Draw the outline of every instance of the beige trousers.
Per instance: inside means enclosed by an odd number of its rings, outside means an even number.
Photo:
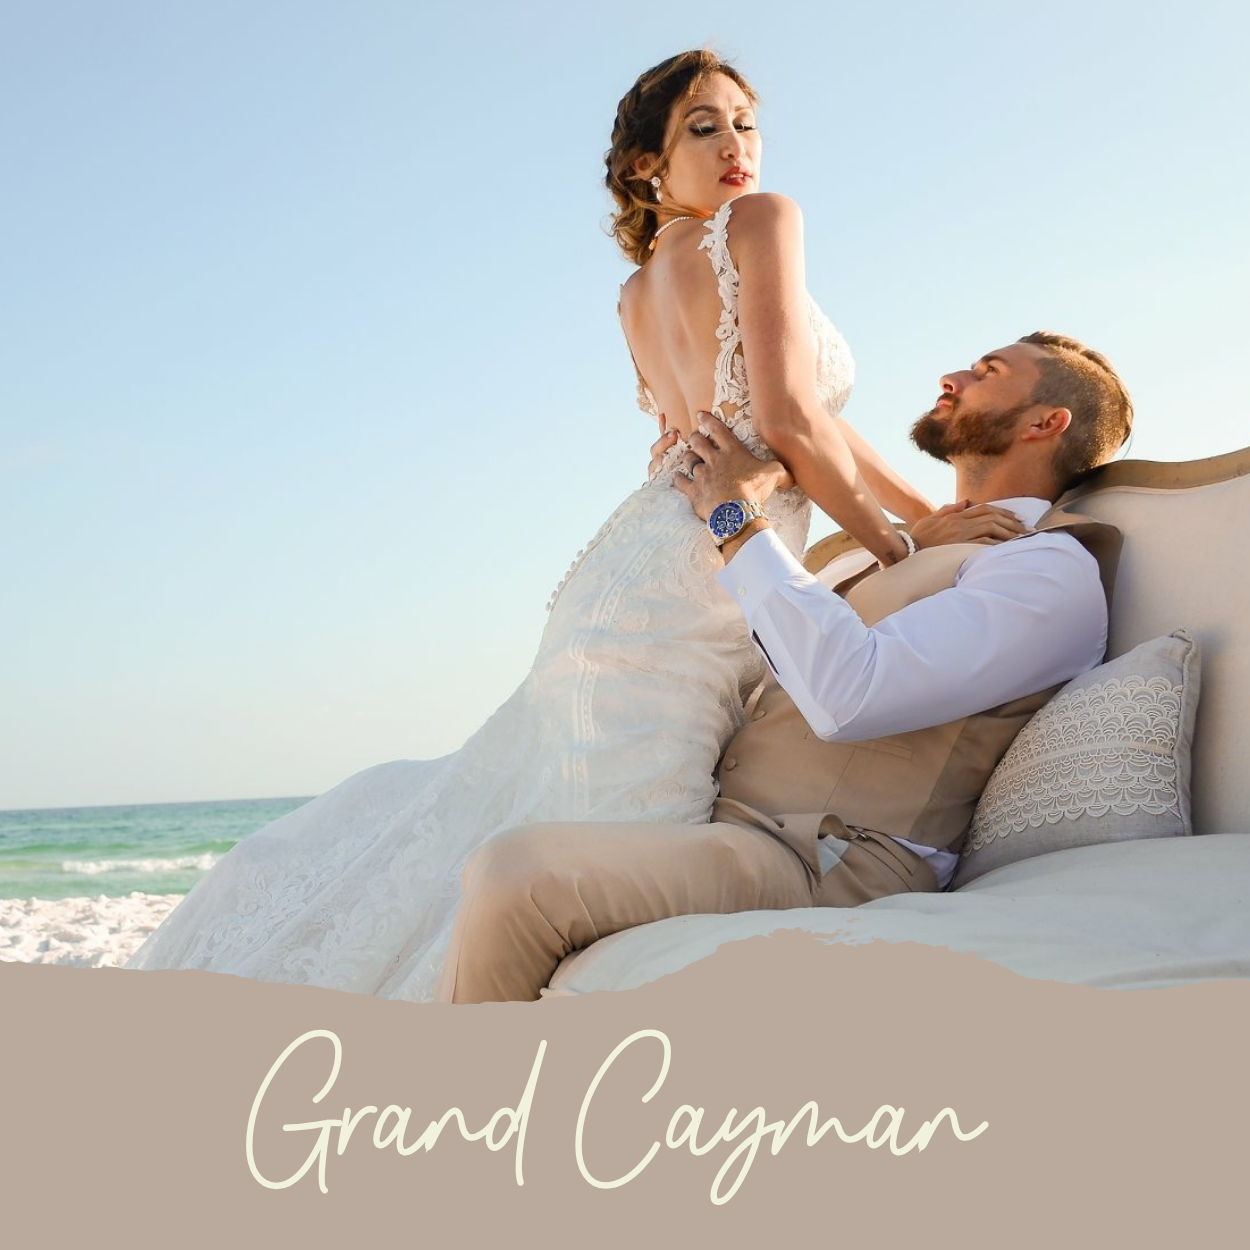
[[[880,835],[849,833],[837,818],[828,818],[830,833],[850,840],[838,864],[822,876],[814,853],[804,858],[775,831],[783,827],[761,816],[759,824],[716,822],[704,825],[632,823],[571,823],[536,825],[509,831],[484,844],[469,860],[463,878],[463,894],[437,999],[465,1003],[538,999],[563,957],[617,931],[672,916],[814,906],[853,906],[890,893],[936,889],[936,879],[923,858]]]

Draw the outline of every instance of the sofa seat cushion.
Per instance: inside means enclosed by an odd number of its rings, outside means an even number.
[[[1147,988],[1250,975],[1250,833],[1120,842],[1057,851],[997,868],[954,893],[893,895],[853,909],[814,908],[677,917],[615,934],[563,960],[545,994],[570,994],[635,988],[712,954],[721,944],[787,929],[807,930],[840,942],[911,941],[972,953],[1029,977],[1111,988]]]

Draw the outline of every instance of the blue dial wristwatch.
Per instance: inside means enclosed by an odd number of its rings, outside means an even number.
[[[765,517],[764,506],[758,502],[742,500],[734,500],[719,504],[710,514],[707,524],[715,543],[719,548],[726,541],[735,536],[752,520]]]

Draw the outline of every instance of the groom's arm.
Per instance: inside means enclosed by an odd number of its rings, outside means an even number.
[[[912,604],[869,628],[851,607],[809,575],[763,520],[752,522],[721,548],[727,565],[717,578],[738,604],[776,676],[819,737],[858,741],[916,730],[962,717],[1063,682],[1100,662],[1106,647],[1107,610],[1096,561],[1073,537],[1060,533],[1037,534],[982,549],[965,562],[953,587]],[[695,433],[682,460],[693,476],[673,479],[702,519],[724,498],[765,501],[777,483],[723,425],[702,413],[714,440]]]
[[[769,529],[748,539],[717,578],[739,607],[775,674],[818,736],[830,740],[862,740],[915,730],[968,715],[1067,680],[1101,662],[1106,642],[1107,610],[1095,560],[1070,535],[1043,533],[985,549],[967,560],[954,587],[918,601],[867,628],[851,607],[808,573]]]

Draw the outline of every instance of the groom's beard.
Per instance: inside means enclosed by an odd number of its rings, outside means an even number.
[[[1013,445],[1016,426],[1020,418],[1034,406],[1033,400],[1000,412],[979,412],[971,409],[961,410],[957,396],[945,416],[940,416],[935,408],[916,420],[911,430],[911,440],[917,448],[939,460],[948,463],[956,456],[1001,457]]]

